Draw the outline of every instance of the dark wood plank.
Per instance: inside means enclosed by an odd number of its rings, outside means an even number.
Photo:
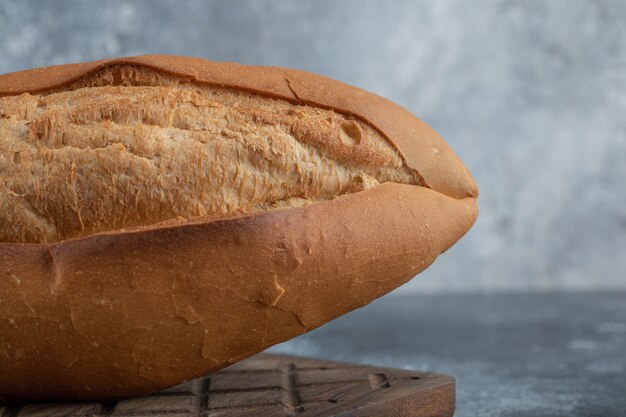
[[[0,417],[71,416],[153,417],[158,416],[178,417],[291,416],[307,417],[320,416],[378,416],[449,417],[454,414],[455,402],[455,383],[452,377],[432,373],[346,364],[320,360],[268,354],[260,354],[211,375],[191,381],[147,397],[130,399],[115,403],[33,404],[16,407],[0,408]]]

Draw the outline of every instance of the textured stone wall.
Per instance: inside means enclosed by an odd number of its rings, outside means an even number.
[[[123,55],[158,53],[193,55],[211,59],[294,67],[321,73],[375,92],[402,104],[436,128],[472,170],[481,188],[481,217],[470,234],[402,292],[528,290],[626,288],[626,3],[622,1],[450,1],[158,1],[0,1],[0,73],[32,67]]]

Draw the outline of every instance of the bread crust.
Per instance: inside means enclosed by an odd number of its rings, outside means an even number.
[[[264,212],[209,221],[197,220],[102,233],[51,244],[0,243],[0,399],[11,401],[40,400],[101,400],[143,395],[216,370],[280,342],[313,329],[396,288],[428,266],[467,232],[477,217],[476,186],[462,163],[430,128],[402,108],[382,98],[335,81],[301,71],[205,61],[200,59],[166,56],[145,56],[37,69],[0,76],[0,96],[55,90],[109,65],[128,64],[144,66],[196,82],[217,85],[328,108],[360,118],[385,134],[410,167],[419,171],[428,187],[390,183],[303,207]]]
[[[147,55],[134,57],[119,58],[25,70],[0,76],[0,96],[15,95],[25,93],[40,93],[58,89],[104,68],[119,65],[135,65],[148,68],[198,83],[244,90],[263,95],[330,109],[356,117],[368,123],[378,130],[394,145],[409,167],[420,173],[428,187],[455,198],[477,197],[478,189],[470,173],[450,148],[433,129],[402,107],[380,96],[319,75],[299,70],[265,66],[252,66],[235,63],[208,61],[200,58],[165,55]]]

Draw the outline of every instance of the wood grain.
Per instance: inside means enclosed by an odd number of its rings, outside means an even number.
[[[0,406],[0,417],[79,416],[147,417],[166,416],[171,417],[296,416],[300,417],[321,416],[385,416],[448,417],[454,415],[455,403],[455,383],[452,377],[439,374],[357,365],[271,354],[260,354],[216,373],[185,383],[147,397],[135,398],[113,403],[81,403],[27,404],[19,406]]]

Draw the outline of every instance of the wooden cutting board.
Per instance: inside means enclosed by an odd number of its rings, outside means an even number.
[[[163,416],[172,417],[293,416],[303,417],[316,416],[378,416],[446,417],[453,416],[455,407],[455,383],[452,377],[439,374],[357,365],[271,354],[259,354],[218,372],[177,386],[150,396],[109,403],[78,403],[32,404],[15,407],[0,406],[0,417],[86,416],[149,417]]]

